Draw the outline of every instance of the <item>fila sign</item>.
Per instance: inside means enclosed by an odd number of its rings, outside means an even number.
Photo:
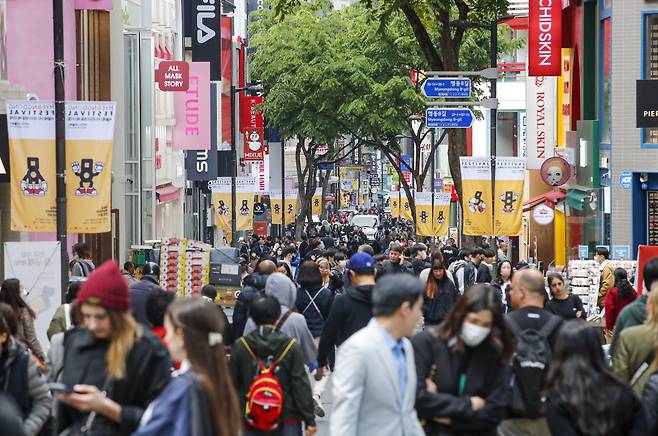
[[[528,76],[561,76],[562,25],[562,9],[560,0],[529,0],[529,29],[528,52]]]
[[[221,51],[220,28],[219,1],[211,0],[193,0],[189,3],[192,5],[192,61],[205,61],[210,63],[210,81],[221,81],[221,60],[219,55]]]

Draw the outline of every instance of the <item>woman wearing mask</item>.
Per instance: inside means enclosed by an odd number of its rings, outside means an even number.
[[[297,281],[300,287],[298,290],[295,304],[297,311],[303,315],[306,319],[307,325],[317,344],[324,328],[325,321],[328,317],[333,299],[333,295],[330,289],[323,286],[323,279],[320,268],[313,261],[306,261],[300,266]]]
[[[56,411],[56,429],[58,434],[66,430],[70,434],[114,435],[128,435],[135,431],[145,409],[152,400],[160,394],[170,380],[171,358],[159,339],[149,331],[145,331],[129,313],[131,305],[126,283],[116,263],[108,261],[92,273],[79,292],[77,300],[82,325],[66,333],[62,381],[71,392],[59,394]]]
[[[241,418],[237,395],[231,379],[223,345],[223,322],[214,304],[199,298],[189,298],[175,301],[169,308],[164,321],[166,332],[165,340],[173,358],[182,362],[181,368],[160,396],[153,401],[145,413],[138,429],[132,436],[157,436],[170,434],[180,436],[235,436],[239,434]]]
[[[460,297],[459,292],[453,283],[447,276],[445,267],[443,263],[442,258],[434,257],[430,265],[430,273],[428,277],[424,296],[423,313],[424,321],[426,327],[440,324],[447,317],[450,310]]]
[[[501,309],[492,286],[479,284],[468,289],[453,307],[447,318],[440,326],[430,328],[411,339],[414,346],[418,383],[416,409],[428,435],[496,435],[496,428],[503,417],[510,393],[509,382],[510,376],[508,362],[513,352],[513,337],[504,320]]]
[[[34,325],[36,314],[29,306],[24,299],[24,291],[18,279],[6,279],[3,283],[0,289],[0,301],[9,305],[12,309],[17,322],[17,332],[14,339],[25,344],[32,353],[40,360],[40,365],[45,362],[46,356],[37,337]]]
[[[546,303],[545,308],[548,311],[565,319],[584,318],[585,314],[582,300],[576,295],[571,293],[565,288],[563,279],[561,275],[556,273],[548,273],[547,280],[551,296],[551,300]]]
[[[605,306],[605,320],[606,336],[612,337],[612,332],[619,314],[624,307],[634,301],[637,297],[636,291],[630,283],[628,279],[627,271],[623,268],[617,268],[614,272],[615,283],[613,288],[606,294],[604,306]]]
[[[497,297],[502,304],[504,313],[511,311],[512,309],[509,297],[509,292],[511,288],[511,282],[513,275],[513,270],[511,262],[508,260],[504,260],[498,264],[498,269],[495,280],[491,284],[496,291]]]
[[[52,401],[46,381],[39,368],[34,358],[24,345],[14,339],[17,327],[13,309],[5,303],[0,303],[0,390],[12,397],[20,411],[24,436],[35,436],[42,428],[49,417]],[[3,432],[7,429],[1,428],[0,433],[5,434],[14,434]]]
[[[590,325],[572,320],[564,323],[558,334],[547,383],[547,397],[546,418],[552,434],[557,435],[625,436],[649,434],[644,409],[639,399],[634,395],[633,390],[613,375],[605,362],[600,333]]]
[[[318,266],[322,277],[322,286],[330,289],[334,293],[343,287],[343,279],[339,275],[332,272],[331,266],[329,262],[326,258],[322,257],[315,260]]]

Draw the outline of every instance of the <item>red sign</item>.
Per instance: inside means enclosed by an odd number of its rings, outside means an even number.
[[[240,132],[249,129],[263,128],[263,116],[262,111],[257,110],[257,106],[263,103],[263,96],[248,96],[240,95]]]
[[[562,21],[562,7],[560,0],[529,0],[529,30],[528,53],[528,76],[561,76]]]
[[[411,173],[409,172],[402,172],[403,176],[407,183],[410,184],[411,182]]]
[[[315,154],[319,156],[322,156],[327,154],[329,150],[328,146],[325,144],[321,144],[316,147]]]
[[[260,127],[255,129],[247,129],[244,133],[244,161],[260,161],[264,159],[265,148],[263,143],[264,139],[264,130]]]
[[[174,92],[179,91],[187,91],[189,88],[189,64],[184,61],[162,61],[155,73],[155,78],[156,82],[159,82],[159,88],[163,91],[170,91]]]

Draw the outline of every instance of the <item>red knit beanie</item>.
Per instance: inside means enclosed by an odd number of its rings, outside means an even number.
[[[88,279],[83,283],[77,297],[78,304],[87,304],[98,305],[108,309],[118,311],[126,311],[130,310],[131,302],[126,282],[119,269],[115,261],[109,260],[104,263],[89,275]]]

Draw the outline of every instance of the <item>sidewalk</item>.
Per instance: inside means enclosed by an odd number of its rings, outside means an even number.
[[[322,418],[316,417],[316,421],[318,429],[317,436],[329,436],[330,434],[329,422],[330,422],[332,404],[333,400],[332,395],[332,379],[331,376],[328,382],[324,393],[322,399],[322,403],[326,411],[326,415]]]

